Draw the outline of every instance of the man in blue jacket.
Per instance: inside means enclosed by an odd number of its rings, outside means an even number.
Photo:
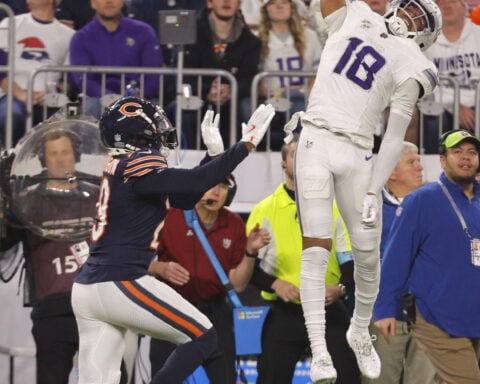
[[[472,384],[480,382],[479,358],[477,352],[480,339],[480,286],[480,187],[475,178],[479,165],[480,140],[466,130],[454,130],[446,133],[441,137],[439,146],[440,160],[443,171],[438,181],[419,188],[406,197],[397,211],[391,228],[390,237],[383,256],[380,287],[374,314],[378,328],[388,342],[395,333],[395,318],[402,295],[406,287],[411,295],[410,308],[406,308],[412,323],[413,337],[425,351],[435,368],[437,381],[458,384]]]

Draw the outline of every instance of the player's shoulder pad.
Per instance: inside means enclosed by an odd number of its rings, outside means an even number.
[[[416,74],[413,78],[420,84],[421,88],[421,93],[419,99],[432,93],[435,88],[439,83],[438,72],[428,68]]]
[[[169,168],[168,167],[167,159],[157,150],[152,150],[148,149],[134,152],[129,156],[127,161],[123,170],[123,176],[128,178],[133,177],[140,177],[154,170],[163,169]]]

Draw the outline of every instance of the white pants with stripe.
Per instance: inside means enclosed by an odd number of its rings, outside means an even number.
[[[155,338],[169,341],[178,345],[188,342],[199,336],[213,326],[207,317],[170,287],[152,276],[144,276],[136,280],[123,282],[105,282],[87,285],[75,283],[72,290],[72,304],[77,321],[80,336],[79,359],[80,384],[94,383],[111,384],[118,383],[120,378],[120,367],[125,345],[124,335],[129,330]]]

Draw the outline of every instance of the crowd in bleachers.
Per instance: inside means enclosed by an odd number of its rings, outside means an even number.
[[[293,75],[274,75],[262,77],[255,92],[258,103],[271,103],[276,110],[267,139],[259,148],[281,151],[284,172],[292,165],[295,146],[285,146],[283,127],[294,113],[305,110],[314,77],[301,74],[317,70],[326,36],[324,27],[317,11],[319,0],[178,0],[166,1],[144,0],[34,0],[4,1],[15,13],[15,47],[8,45],[9,16],[0,12],[0,65],[9,66],[9,50],[15,49],[12,71],[0,70],[0,149],[16,145],[26,133],[28,111],[35,126],[54,114],[68,101],[79,102],[84,114],[99,120],[105,107],[121,96],[141,96],[155,103],[160,103],[174,125],[181,110],[181,146],[186,149],[205,149],[200,133],[200,122],[206,111],[212,108],[221,114],[220,128],[225,148],[242,135],[242,124],[251,116],[252,84],[256,75],[263,72],[299,71]],[[455,94],[451,81],[443,81],[434,96],[420,102],[407,132],[403,155],[417,161],[415,172],[419,173],[418,153],[438,153],[438,139],[444,132],[460,128],[478,135],[480,128],[475,115],[477,90],[480,77],[480,28],[467,17],[473,5],[461,0],[436,0],[443,16],[443,28],[437,41],[424,54],[438,67],[440,75],[458,82],[459,94]],[[303,322],[299,302],[299,294],[293,283],[272,284],[284,277],[278,270],[266,266],[266,277],[253,276],[265,299],[276,302],[280,326],[267,323],[273,336],[288,331],[288,314],[282,312],[296,311],[293,317],[297,325]],[[197,16],[196,43],[183,45],[161,43],[158,11],[194,9]],[[261,383],[271,383],[273,369],[291,376],[295,360],[308,356],[308,338],[303,327],[293,341],[282,335],[275,341],[294,344],[295,357],[288,359],[283,371],[268,365],[279,360],[277,346],[270,340],[264,340],[271,355],[260,358]],[[347,298],[353,295],[353,266],[339,261],[334,270],[334,290],[332,302],[338,301],[339,308],[332,321],[343,321],[352,310]],[[220,76],[184,76],[181,96],[175,76],[165,76],[155,73],[129,73],[128,68],[179,68],[179,60],[184,69],[221,69],[234,75],[238,88],[234,94],[231,82]],[[349,374],[339,375],[338,384],[368,383],[394,384],[387,367],[379,380],[362,380],[353,356],[344,356],[342,337],[337,363]],[[67,76],[48,71],[30,84],[31,75],[44,65],[102,67],[125,67],[124,75],[71,72]],[[296,213],[293,175],[286,173],[290,182],[276,190]],[[217,296],[200,301],[199,307],[214,314],[218,307],[225,311],[225,298]],[[422,384],[433,384],[433,368],[423,362],[421,368],[414,364],[416,377],[424,373]],[[190,92],[201,100],[198,107],[191,109],[177,107]],[[383,15],[388,7],[388,0],[365,0],[375,12]],[[228,193],[228,180],[206,193],[205,200]],[[400,196],[391,185],[384,190],[384,203],[405,196],[418,186]],[[376,149],[383,136],[389,109],[378,120]],[[51,102],[51,93],[68,95],[62,102]],[[12,119],[11,143],[7,139],[7,115]],[[415,383],[406,373],[400,373],[404,384]],[[167,262],[157,274],[167,280]],[[13,77],[11,107],[6,95]],[[236,132],[231,130],[230,114],[235,114]],[[243,253],[231,264],[232,271],[239,266]],[[401,173],[402,157],[394,172]],[[383,354],[388,356],[388,348],[381,344]],[[297,213],[291,225],[298,225]],[[341,252],[352,252],[348,245]],[[395,209],[402,200],[395,200]],[[341,323],[342,336],[346,328]],[[245,248],[246,238],[240,243]]]

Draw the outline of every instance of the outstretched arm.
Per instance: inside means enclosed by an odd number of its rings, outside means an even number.
[[[402,143],[420,93],[420,87],[416,80],[410,79],[400,85],[397,89],[392,99],[390,107],[390,114],[384,138],[383,138],[375,164],[371,185],[369,191],[379,193],[387,181],[397,162],[400,156],[402,148]]]
[[[379,200],[377,197],[383,187],[386,183],[400,156],[402,148],[402,144],[416,104],[420,94],[420,86],[416,80],[412,79],[408,79],[397,88],[391,101],[389,118],[385,134],[381,144],[379,152],[375,162],[371,183],[363,203],[362,224],[366,227],[375,227],[379,219]]]

